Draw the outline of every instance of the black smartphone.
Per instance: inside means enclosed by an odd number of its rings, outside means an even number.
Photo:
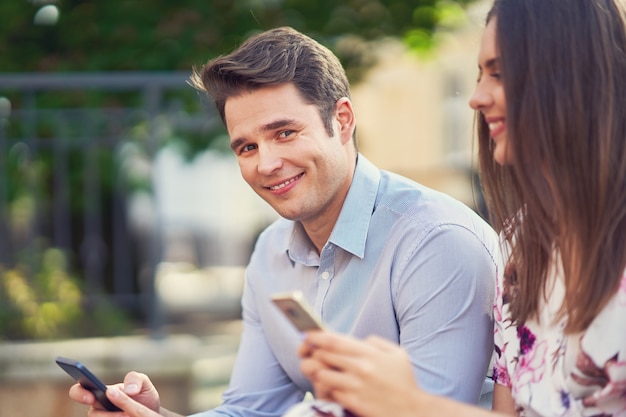
[[[272,301],[283,313],[299,331],[318,330],[324,329],[321,322],[307,305],[303,295],[300,291],[295,291],[288,293],[272,295]]]
[[[109,401],[105,393],[107,389],[106,385],[98,378],[86,367],[80,362],[64,357],[57,357],[54,361],[83,387],[93,393],[97,401],[108,411],[123,411]]]

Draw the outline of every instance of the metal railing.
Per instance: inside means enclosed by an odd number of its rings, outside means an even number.
[[[210,136],[220,129],[219,120],[200,94],[187,84],[190,73],[122,73],[39,74],[0,74],[0,264],[4,270],[19,268],[33,277],[42,266],[43,253],[50,248],[61,249],[67,256],[68,267],[84,283],[84,302],[87,307],[106,297],[122,308],[141,312],[154,329],[161,325],[154,295],[154,274],[161,255],[158,218],[148,237],[139,241],[126,211],[128,195],[142,188],[150,192],[150,175],[140,175],[141,162],[149,162],[161,145],[173,136]]]

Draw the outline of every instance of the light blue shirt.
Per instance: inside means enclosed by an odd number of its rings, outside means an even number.
[[[271,295],[299,289],[328,328],[360,338],[375,334],[400,344],[409,352],[419,384],[424,390],[475,404],[478,400],[493,348],[493,316],[494,288],[498,251],[498,238],[492,229],[468,207],[448,196],[391,173],[379,170],[360,154],[353,181],[337,222],[320,256],[299,223],[280,218],[260,235],[248,266],[242,301],[243,313],[243,328],[239,351],[228,390],[224,393],[222,406],[200,414],[206,416],[280,416],[312,389],[310,382],[300,373],[297,353],[302,337],[271,302]]]

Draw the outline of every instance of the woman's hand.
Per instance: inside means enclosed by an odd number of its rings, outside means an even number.
[[[347,409],[362,417],[378,417],[386,415],[397,417],[419,415],[419,409],[428,396],[419,389],[415,380],[408,355],[404,349],[379,337],[372,336],[364,340],[358,340],[351,337],[330,332],[308,332],[299,353],[302,358],[301,370],[312,382],[315,389],[316,397],[339,402]]]

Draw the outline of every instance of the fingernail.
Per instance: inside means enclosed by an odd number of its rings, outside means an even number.
[[[137,384],[129,384],[125,386],[124,387],[124,392],[128,394],[136,394],[139,390],[139,388]]]

